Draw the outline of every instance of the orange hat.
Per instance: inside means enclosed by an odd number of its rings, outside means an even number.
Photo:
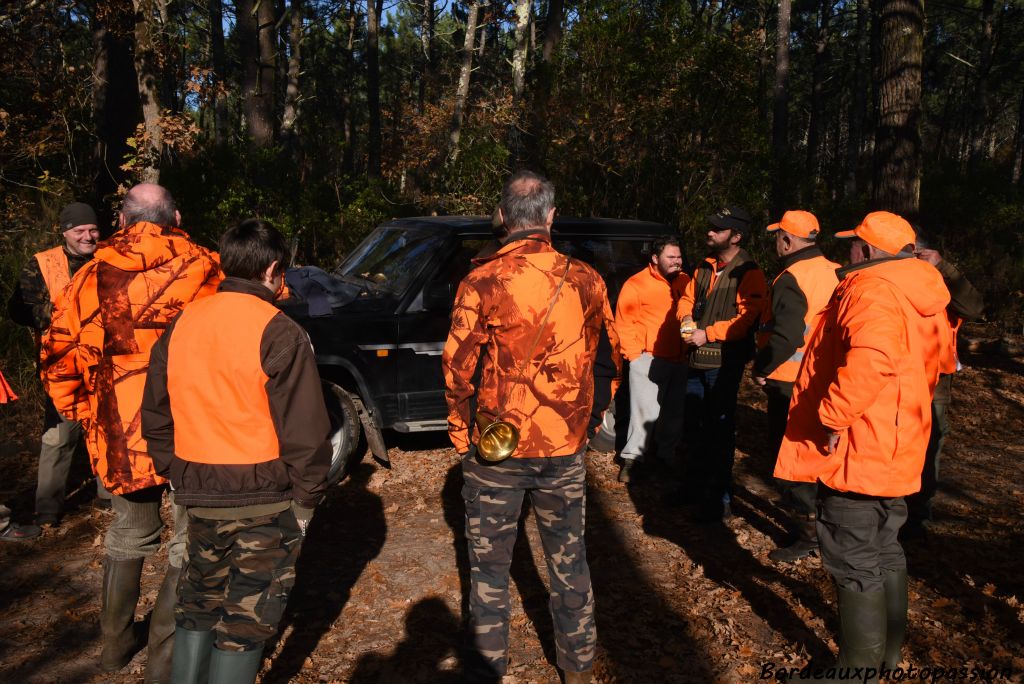
[[[874,247],[892,255],[898,254],[908,245],[913,245],[916,241],[916,234],[909,222],[897,215],[889,212],[881,211],[869,213],[854,230],[837,232],[834,237],[840,238],[857,237]]]
[[[785,212],[780,222],[772,224],[767,227],[767,231],[772,232],[776,231],[780,229],[792,235],[803,238],[814,239],[820,231],[818,222],[815,216],[809,212],[798,210],[792,210]]]

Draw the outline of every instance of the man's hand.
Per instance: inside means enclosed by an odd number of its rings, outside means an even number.
[[[937,267],[943,259],[941,254],[937,250],[931,249],[921,249],[914,252],[917,258]]]
[[[691,346],[700,347],[704,345],[708,342],[707,336],[705,330],[697,328],[699,329],[694,330],[687,341]]]
[[[826,454],[831,455],[836,453],[840,436],[839,432],[830,431],[827,433]]]
[[[766,377],[761,375],[753,374],[752,379],[754,383],[762,387],[766,385]]]

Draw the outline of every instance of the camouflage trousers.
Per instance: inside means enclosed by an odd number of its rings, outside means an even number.
[[[197,517],[190,509],[188,516],[188,547],[185,566],[178,588],[178,600],[175,611],[176,625],[192,631],[216,631],[216,648],[223,650],[241,651],[254,649],[276,634],[289,594],[295,583],[295,567],[302,544],[302,536],[291,508],[283,512],[246,519],[218,520]]]
[[[550,584],[549,608],[554,627],[558,667],[566,671],[581,672],[591,670],[596,648],[596,629],[593,594],[584,540],[585,508],[585,467],[582,452],[569,457],[510,459],[498,464],[484,464],[471,455],[462,462],[464,480],[463,495],[466,511],[466,534],[469,550],[471,573],[469,607],[473,644],[477,654],[491,670],[490,675],[504,675],[507,665],[509,618],[509,574],[524,496],[529,495],[544,549]]]

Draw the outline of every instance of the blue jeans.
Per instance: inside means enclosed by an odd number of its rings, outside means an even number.
[[[735,421],[737,397],[744,366],[724,366],[718,369],[700,370],[690,369],[686,386],[685,433],[689,442],[688,485],[698,498],[697,503],[711,512],[721,509],[724,500],[731,495],[733,466],[735,454]]]

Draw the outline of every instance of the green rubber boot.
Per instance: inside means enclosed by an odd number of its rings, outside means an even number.
[[[837,681],[853,681],[855,669],[862,668],[860,675],[855,680],[868,684],[878,684],[878,673],[883,657],[885,647],[887,626],[886,613],[886,594],[882,592],[865,593],[841,588],[837,590],[840,622],[840,647],[837,665]],[[875,675],[865,679],[863,674],[870,671]]]
[[[890,669],[895,669],[901,661],[901,648],[904,641],[907,625],[908,600],[907,579],[907,570],[905,568],[898,570],[883,570],[886,605],[886,616],[887,628],[883,658],[883,667]]]
[[[255,648],[245,651],[229,651],[213,648],[210,661],[209,684],[253,684],[262,664],[263,645],[261,644]]]
[[[207,684],[209,677],[210,664],[216,632],[210,631],[195,631],[177,627],[174,634],[170,681],[176,684]]]

